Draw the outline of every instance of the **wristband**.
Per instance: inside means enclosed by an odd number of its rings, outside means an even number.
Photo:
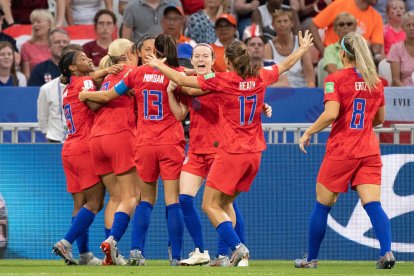
[[[129,89],[124,82],[124,80],[121,80],[121,81],[117,83],[114,87],[115,92],[119,95],[121,96],[122,95],[126,93]]]

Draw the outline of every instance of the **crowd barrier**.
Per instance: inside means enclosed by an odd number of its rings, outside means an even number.
[[[66,189],[60,154],[61,145],[51,144],[1,144],[0,149],[0,192],[7,208],[7,241],[6,248],[1,249],[2,245],[0,236],[0,254],[2,258],[57,259],[50,253],[53,243],[61,239],[71,224],[72,200]],[[240,195],[238,202],[245,221],[247,240],[252,259],[285,259],[289,260],[299,257],[306,251],[308,220],[315,198],[314,186],[317,173],[326,146],[319,144],[309,146],[308,155],[303,155],[299,150],[297,145],[269,145],[263,156],[260,171],[252,186],[251,192]],[[391,221],[392,235],[392,248],[398,260],[414,260],[414,191],[413,187],[414,163],[414,145],[381,145],[383,165],[382,204]],[[340,196],[339,200],[329,216],[327,233],[320,252],[320,259],[347,260],[378,260],[378,242],[374,237],[370,223],[354,191]],[[148,259],[167,259],[167,231],[162,186],[159,184],[160,192],[153,212],[146,244],[146,254]],[[98,246],[105,236],[102,211],[97,217],[90,230],[90,248],[97,256],[102,257]],[[216,251],[217,234],[203,213],[202,216],[206,247],[213,256]],[[118,245],[124,256],[129,254],[130,228]],[[191,251],[193,245],[186,230],[182,256]],[[201,196],[198,194],[196,203],[200,211]],[[2,205],[0,201],[0,228],[2,224]],[[74,253],[78,252],[75,244]]]
[[[318,88],[311,89],[307,88],[268,88],[265,98],[265,101],[273,107],[273,114],[271,118],[262,117],[263,124],[280,123],[311,123],[316,120],[323,110],[323,90]],[[11,122],[15,123],[22,122],[28,123],[33,122],[37,122],[37,100],[39,88],[37,87],[18,88],[12,87],[2,87],[0,95],[0,123],[4,123]],[[385,93],[387,106],[386,111],[386,119],[393,122],[386,124],[387,128],[392,123],[399,123],[414,122],[414,90],[410,88],[386,88]],[[19,142],[29,142],[33,140],[32,133],[28,132],[19,133]],[[401,135],[400,141],[404,143],[410,143],[410,134],[407,132]],[[384,142],[393,143],[394,139],[392,134],[387,135],[385,133],[382,137]],[[35,142],[45,142],[45,139],[41,133],[37,133],[35,136]],[[328,136],[328,133],[322,133],[319,138],[320,143],[325,143]],[[11,142],[11,133],[6,133],[2,142]],[[293,142],[293,136],[289,134],[287,137],[288,141]]]

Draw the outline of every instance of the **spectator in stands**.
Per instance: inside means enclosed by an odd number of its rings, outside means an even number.
[[[339,36],[339,41],[328,46],[325,49],[323,59],[323,67],[325,71],[329,74],[333,73],[343,68],[343,64],[340,57],[340,53],[342,49],[340,43],[340,42],[345,35],[351,32],[355,32],[357,29],[357,25],[355,17],[348,13],[345,12],[338,14],[333,23],[335,33]]]
[[[300,19],[301,25],[303,30],[307,29],[312,20],[313,16],[314,17],[324,9],[328,5],[333,1],[331,0],[300,0]]]
[[[335,0],[322,11],[314,18],[309,26],[309,28],[314,38],[314,43],[322,55],[323,55],[326,46],[327,46],[338,41],[338,35],[334,32],[333,23],[338,14],[342,12],[347,12],[353,15],[357,20],[357,30],[366,39],[370,42],[375,61],[378,62],[384,58],[383,49],[384,40],[382,19],[379,13],[372,7],[376,2],[376,0]],[[323,42],[319,34],[318,28],[321,29],[327,28],[324,40]]]
[[[21,50],[21,54],[22,58],[21,65],[22,71],[28,80],[30,77],[30,72],[33,70],[34,66],[50,58],[51,58],[51,52],[49,48],[49,33],[54,27],[54,18],[50,11],[46,10],[38,9],[31,12],[30,19],[32,23],[32,38],[28,41],[23,44]]]
[[[390,0],[378,0],[374,7],[380,14],[383,19],[384,19],[384,23],[388,23],[387,19],[386,8],[389,1]],[[403,0],[404,4],[405,3],[407,11],[414,11],[414,0]]]
[[[14,58],[14,50],[12,44],[6,41],[2,41],[0,44],[0,86],[26,86],[27,81],[23,74],[19,72],[16,72]]]
[[[237,22],[234,16],[230,14],[221,14],[217,19],[215,25],[215,29],[217,38],[216,42],[210,44],[214,51],[215,57],[215,62],[213,66],[215,72],[223,72],[227,71],[226,63],[224,57],[224,53],[225,49],[232,41],[236,40]]]
[[[28,1],[6,0],[1,0],[0,3],[4,10],[6,15],[6,20],[8,25],[19,24],[32,24],[30,17],[33,10],[38,9],[49,9],[48,0],[32,0]],[[63,25],[64,19],[65,0],[55,0],[56,4],[56,13],[55,15],[57,24],[55,25],[59,26]]]
[[[182,4],[183,4],[183,8],[186,15],[191,15],[195,13],[204,8],[204,0],[181,0]]]
[[[165,34],[172,36],[175,40],[177,44],[184,43],[192,44],[194,47],[196,43],[189,38],[183,35],[183,31],[185,22],[185,15],[182,7],[178,6],[169,6],[165,8],[162,20],[161,19],[161,24],[164,35]]]
[[[263,34],[266,41],[273,39],[275,37],[276,33],[273,27],[272,20],[272,16],[275,11],[282,8],[286,10],[291,10],[292,12],[294,25],[293,32],[295,34],[297,34],[300,28],[300,23],[299,18],[297,12],[292,9],[288,6],[282,5],[283,1],[281,0],[269,0],[266,4],[259,6],[252,14],[251,21],[255,24],[259,26]]]
[[[254,24],[246,27],[244,31],[243,38],[243,42],[245,43],[250,54],[250,64],[258,67],[269,66],[273,65],[275,63],[272,61],[266,61],[264,58],[264,52],[265,40],[262,34],[261,34],[258,26]],[[270,85],[272,87],[290,87],[289,82],[285,74],[281,74],[277,82]]]
[[[214,26],[218,17],[223,13],[223,11],[227,10],[227,6],[223,4],[221,0],[205,0],[204,3],[205,8],[191,15],[189,25],[186,33],[188,37],[194,40],[198,43],[214,43],[217,39]]]
[[[273,14],[273,26],[277,34],[277,35],[274,39],[269,41],[265,46],[265,51],[264,56],[266,60],[273,60],[277,65],[281,62],[294,51],[299,48],[299,44],[298,37],[292,33],[294,24],[293,21],[293,16],[291,11],[280,9]],[[303,55],[300,62],[298,62],[286,72],[291,87],[315,87],[315,75],[310,53],[309,51]]]
[[[402,27],[406,34],[406,39],[391,46],[391,48],[387,57],[387,61],[391,63],[392,81],[392,86],[414,86],[414,10],[404,14],[402,18]]]
[[[97,40],[92,41],[87,43],[83,45],[84,53],[90,58],[91,58],[95,66],[98,67],[101,59],[107,54],[109,46],[113,40],[112,36],[116,28],[116,21],[117,23],[116,15],[112,11],[105,9],[98,11],[95,15],[93,20],[97,36]]]
[[[157,35],[162,33],[161,22],[160,22],[163,16],[165,8],[169,6],[182,6],[180,0],[136,0],[129,2],[124,12],[122,31],[122,37],[129,39],[132,41],[137,42],[145,35]]]
[[[20,65],[21,56],[20,55],[17,48],[16,41],[14,38],[2,32],[2,27],[6,17],[2,9],[0,7],[0,42],[3,41],[8,41],[12,46],[14,50],[15,60],[15,64],[16,66]]]
[[[62,143],[65,139],[67,134],[66,127],[66,121],[62,106],[63,101],[62,100],[63,92],[66,86],[60,82],[60,76],[59,76],[40,87],[37,103],[37,117],[40,129],[45,136],[48,142],[53,143]],[[61,53],[62,57],[64,53],[71,51],[82,51],[82,46],[75,44],[70,44],[62,49]]]
[[[62,55],[62,49],[70,43],[70,38],[66,31],[62,29],[55,29],[50,32],[49,37],[49,46],[51,51],[52,57],[49,59],[36,65],[31,72],[30,77],[28,84],[30,86],[41,86],[46,83],[60,76],[60,71],[58,67],[58,63]]]
[[[130,1],[128,0],[119,0],[118,5],[118,11],[120,15],[123,15],[126,7],[127,5]]]
[[[392,44],[404,40],[406,36],[404,32],[401,27],[402,23],[402,17],[405,12],[405,3],[401,0],[390,0],[387,4],[386,8],[388,20],[388,24],[384,25],[384,51],[386,55],[387,55]]]
[[[66,20],[68,25],[76,25],[89,24],[93,24],[94,15],[101,9],[103,1],[105,4],[105,9],[112,11],[113,9],[113,0],[66,0],[66,5],[65,10]]]
[[[245,27],[249,26],[252,22],[251,23],[252,13],[256,10],[257,10],[260,5],[265,5],[267,1],[265,0],[234,0],[234,8],[237,15],[238,22],[239,26],[238,30],[239,34],[243,34]]]

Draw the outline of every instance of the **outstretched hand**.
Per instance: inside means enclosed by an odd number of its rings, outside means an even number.
[[[123,65],[119,64],[116,64],[107,68],[107,74],[117,74],[123,70]]]
[[[299,31],[299,35],[298,33],[300,48],[307,50],[312,46],[313,46],[313,39],[312,34],[308,31],[310,30],[306,30],[304,35],[302,37],[302,31]]]
[[[147,61],[146,65],[148,65],[154,68],[159,66],[163,64],[166,60],[166,58],[160,59],[159,59],[153,54],[152,54],[147,57]]]
[[[271,118],[272,114],[272,107],[266,103],[264,103],[262,110],[262,111],[265,115],[267,118]]]

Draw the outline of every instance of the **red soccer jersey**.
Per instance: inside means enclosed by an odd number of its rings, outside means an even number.
[[[89,137],[94,118],[94,114],[85,103],[81,102],[78,98],[79,93],[84,89],[90,90],[94,90],[95,86],[91,77],[87,76],[78,77],[76,76],[72,76],[68,85],[63,93],[63,105],[68,131],[68,136],[62,148],[62,155],[67,156],[74,155],[78,155],[89,151]]]
[[[340,110],[337,118],[333,123],[331,132],[326,147],[326,155],[333,160],[342,160],[358,158],[379,154],[380,152],[378,139],[374,133],[372,123],[375,116],[379,108],[385,105],[384,94],[384,89],[382,83],[379,83],[377,87],[370,92],[363,79],[355,68],[347,68],[336,72],[328,76],[325,80],[325,92],[324,101],[336,101],[340,103]]]
[[[91,137],[116,133],[127,130],[135,134],[136,123],[135,125],[134,100],[126,94],[109,102],[95,113],[95,118],[91,133]],[[122,79],[129,70],[134,67],[130,66],[124,65],[123,70],[117,74],[111,74],[106,76],[101,87],[101,90],[107,90],[111,88]]]
[[[153,145],[167,145],[185,143],[183,127],[181,122],[177,121],[173,113],[171,112],[168,100],[168,96],[166,91],[169,83],[169,79],[156,69],[144,65],[130,70],[123,79],[126,86],[134,89],[135,93],[138,110],[138,121],[136,137],[136,146]]]
[[[207,154],[216,153],[220,142],[219,139],[219,99],[216,93],[210,93],[200,97],[184,97],[185,103],[189,106],[190,116],[190,135],[189,152],[197,154]]]
[[[218,97],[220,105],[220,147],[230,153],[239,153],[258,152],[263,151],[266,147],[261,122],[261,114],[264,102],[264,98],[266,87],[270,84],[276,82],[279,76],[279,71],[277,65],[272,65],[274,66],[262,68],[258,77],[251,77],[244,80],[234,72],[225,72],[211,73],[204,76],[199,76],[198,81],[202,90],[206,91],[215,92]]]

